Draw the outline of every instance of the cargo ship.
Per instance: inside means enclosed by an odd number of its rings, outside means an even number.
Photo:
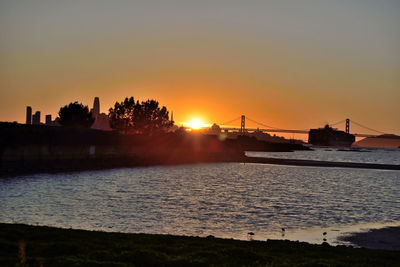
[[[310,129],[308,143],[313,145],[326,146],[351,146],[354,141],[355,143],[355,136],[349,133],[343,132],[345,131],[340,131],[331,127],[327,124],[324,128],[314,129]]]

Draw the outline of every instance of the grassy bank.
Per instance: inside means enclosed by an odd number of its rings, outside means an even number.
[[[197,266],[211,265],[234,266],[352,266],[397,266],[400,261],[400,256],[399,252],[348,248],[350,247],[332,247],[328,245],[313,245],[305,243],[282,241],[250,241],[252,242],[225,239],[211,238],[188,237],[165,235],[131,234],[96,232],[14,224],[0,224],[0,266],[18,266],[21,262],[28,266],[80,266],[180,266],[184,265]]]

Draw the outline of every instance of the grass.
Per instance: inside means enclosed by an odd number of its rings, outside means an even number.
[[[371,250],[346,247],[342,246],[334,247],[327,245],[313,245],[305,243],[285,241],[270,240],[266,242],[258,241],[243,241],[228,239],[191,237],[164,235],[112,233],[54,228],[41,226],[32,226],[17,224],[0,224],[0,266],[161,266],[303,266],[399,266],[400,258],[400,253],[393,251]]]

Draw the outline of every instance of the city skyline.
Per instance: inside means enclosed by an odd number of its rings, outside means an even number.
[[[197,118],[208,124],[224,122],[244,114],[250,117],[276,127],[298,129],[314,128],[349,118],[380,131],[400,135],[399,115],[400,83],[399,26],[400,2],[384,0],[384,4],[365,1],[343,1],[331,2],[309,1],[251,2],[229,1],[204,1],[192,4],[174,1],[152,2],[121,2],[85,1],[78,3],[53,3],[46,1],[28,2],[3,1],[0,5],[1,23],[0,30],[4,39],[0,46],[0,105],[0,120],[24,122],[26,105],[55,117],[60,107],[76,100],[91,107],[94,95],[102,100],[102,112],[106,113],[115,102],[131,96],[141,100],[155,99],[172,111],[178,124]]]

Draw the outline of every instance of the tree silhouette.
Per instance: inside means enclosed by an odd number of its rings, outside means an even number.
[[[58,112],[60,118],[59,123],[64,126],[76,127],[83,128],[90,128],[94,121],[94,119],[92,116],[91,112],[89,112],[88,106],[84,106],[83,104],[79,103],[77,101],[72,103],[61,108],[60,107],[59,114]]]
[[[112,128],[122,131],[126,133],[129,131],[137,133],[141,133],[152,134],[164,131],[173,126],[173,121],[169,121],[169,113],[164,106],[160,108],[158,102],[154,100],[149,100],[139,103],[139,101],[135,102],[133,97],[129,98],[126,98],[122,103],[116,102],[114,108],[110,108],[109,112],[110,123]]]
[[[110,124],[111,128],[127,133],[129,131],[127,130],[132,130],[134,126],[134,120],[135,102],[133,97],[128,98],[130,99],[126,98],[122,103],[117,102],[115,103],[114,108],[110,108],[109,110],[109,114]]]

